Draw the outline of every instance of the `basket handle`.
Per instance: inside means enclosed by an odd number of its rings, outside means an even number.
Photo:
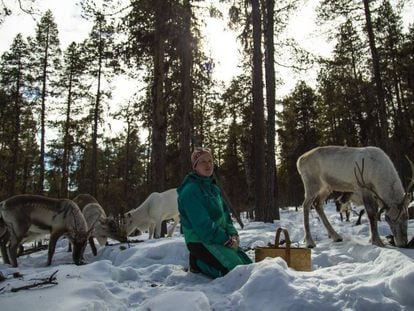
[[[279,228],[278,228],[276,232],[275,243],[275,248],[284,249],[285,249],[286,259],[288,266],[290,266],[291,262],[290,257],[291,259],[290,253],[291,245],[291,241],[287,229],[281,227]],[[280,236],[281,232],[283,232],[285,239],[286,243],[286,247],[284,248],[279,247],[280,240]]]

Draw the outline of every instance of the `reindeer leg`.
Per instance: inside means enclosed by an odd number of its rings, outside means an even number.
[[[371,237],[371,242],[372,244],[380,247],[384,247],[384,244],[381,239],[378,232],[377,221],[377,208],[376,203],[372,197],[371,195],[365,195],[363,196],[363,200],[365,207],[366,212],[370,223]]]
[[[97,256],[97,251],[94,241],[93,237],[89,237],[88,242],[89,240],[89,244],[92,250],[93,255],[96,256]]]
[[[7,243],[10,238],[10,236],[9,232],[6,231],[6,232],[2,237],[0,241],[0,245],[1,253],[3,260],[4,264],[10,264],[10,261],[7,249]]]
[[[13,233],[10,238],[9,253],[10,260],[11,264],[13,267],[17,267],[18,266],[17,261],[17,251],[22,238],[21,238],[16,237]]]
[[[61,234],[57,233],[51,233],[49,243],[48,251],[48,255],[47,266],[50,266],[51,264],[52,258],[54,254],[57,241],[59,238]]]
[[[149,227],[149,239],[155,238],[154,237],[154,233],[155,227],[154,229],[155,225],[156,224],[151,223]]]
[[[304,239],[308,248],[312,248],[316,246],[316,245],[311,235],[309,221],[309,214],[310,208],[313,202],[313,200],[305,199],[305,201],[303,203],[304,223],[305,237]]]
[[[156,238],[161,238],[161,237],[162,221],[158,221],[155,226],[155,230]]]
[[[320,217],[325,227],[326,228],[330,238],[335,242],[341,242],[342,240],[342,238],[334,229],[327,218],[325,213],[324,212],[321,201],[320,203],[319,201],[318,203],[315,207],[315,209]]]
[[[8,227],[10,240],[9,247],[9,254],[10,262],[13,267],[17,267],[18,266],[17,261],[17,252],[20,244],[23,238],[23,237],[29,228],[31,224],[26,224],[23,222],[16,221],[16,223],[21,223],[25,224],[23,225],[19,228],[18,226],[14,226],[13,223],[9,223]]]
[[[168,237],[172,237],[173,234],[178,223],[179,219],[179,217],[175,217],[177,218],[174,218],[174,222],[172,226],[168,231],[168,235],[167,235]]]

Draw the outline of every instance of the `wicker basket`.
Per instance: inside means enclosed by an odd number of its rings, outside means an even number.
[[[301,271],[311,271],[311,249],[307,248],[291,248],[291,242],[288,231],[283,228],[279,228],[276,232],[275,242],[275,246],[265,247],[257,247],[255,250],[255,261],[258,262],[262,260],[267,257],[281,257],[287,262],[288,266],[296,270]],[[286,243],[286,247],[279,247],[280,235],[282,231],[284,234]]]

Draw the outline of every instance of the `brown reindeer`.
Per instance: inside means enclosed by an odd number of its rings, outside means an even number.
[[[89,230],[91,230],[91,234],[88,240],[94,256],[98,255],[97,254],[97,250],[94,242],[94,238],[96,238],[101,246],[105,246],[109,236],[109,238],[117,240],[121,242],[126,242],[127,240],[126,232],[121,230],[118,222],[111,216],[107,217],[105,212],[102,207],[94,197],[88,194],[80,194],[73,199],[75,203],[77,203],[80,208],[81,209],[87,223]]]
[[[66,235],[70,241],[74,245],[72,255],[74,262],[78,265],[82,263],[82,259],[89,233],[86,222],[78,206],[73,201],[66,199],[55,199],[37,195],[17,195],[0,202],[0,223],[4,224],[5,230],[6,240],[3,239],[2,246],[3,249],[5,241],[9,243],[8,249],[12,266],[17,267],[17,250],[21,242],[30,235],[39,234],[41,235],[50,234],[47,265],[51,264],[52,258],[55,251],[56,243],[60,236]]]

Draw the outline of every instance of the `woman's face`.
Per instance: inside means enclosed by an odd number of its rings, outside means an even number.
[[[200,176],[207,177],[211,176],[213,173],[214,168],[213,161],[212,157],[210,155],[206,154],[204,155],[202,155],[196,165],[195,170]]]

